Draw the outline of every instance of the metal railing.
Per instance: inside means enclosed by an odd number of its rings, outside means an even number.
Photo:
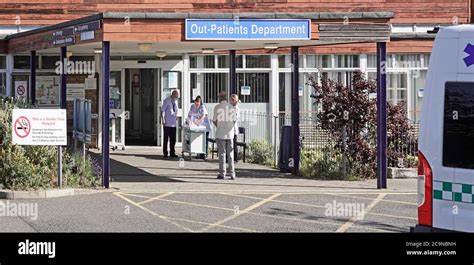
[[[345,161],[344,150],[358,148],[353,146],[350,148],[342,146],[345,142],[341,140],[346,138],[352,133],[356,133],[360,134],[365,146],[369,149],[369,152],[376,152],[375,135],[369,135],[368,130],[356,130],[350,126],[346,127],[341,123],[335,122],[330,124],[322,125],[318,120],[314,112],[300,113],[300,141],[302,154],[306,156],[309,152],[313,156],[319,157],[333,166],[339,162],[341,170],[351,166],[349,161]],[[244,127],[246,132],[246,142],[249,143],[254,140],[262,140],[267,142],[274,147],[274,155],[275,167],[278,160],[280,141],[280,133],[283,125],[291,125],[291,115],[287,113],[280,113],[278,117],[263,113],[248,112],[246,113],[241,113],[239,124],[240,127]],[[418,137],[419,123],[410,123],[407,129],[392,131],[387,140],[388,146],[387,150],[388,162],[388,167],[416,167],[418,150]]]

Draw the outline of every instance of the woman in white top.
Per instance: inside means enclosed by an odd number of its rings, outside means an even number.
[[[205,155],[201,155],[200,158],[205,159],[207,158],[208,146],[208,141],[210,129],[210,125],[208,115],[208,111],[206,107],[202,104],[202,100],[200,96],[197,96],[190,108],[188,115],[188,122],[193,123],[197,126],[204,126],[206,129],[206,153]]]

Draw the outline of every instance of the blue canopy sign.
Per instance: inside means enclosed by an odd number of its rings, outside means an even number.
[[[185,36],[186,40],[309,40],[311,37],[311,21],[308,19],[243,19],[239,20],[227,19],[216,20],[210,19],[186,19],[185,31]]]

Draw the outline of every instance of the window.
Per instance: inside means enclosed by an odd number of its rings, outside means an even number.
[[[270,56],[268,55],[246,55],[246,68],[270,68]]]
[[[279,68],[287,68],[285,60],[286,56],[284,55],[278,55],[278,62]]]
[[[218,55],[218,68],[229,68],[229,56],[227,55]]]
[[[368,55],[367,56],[367,68],[376,68],[377,66],[377,56],[372,54]]]
[[[0,69],[6,69],[6,56],[0,56]]]
[[[14,68],[17,69],[29,69],[30,67],[30,56],[14,56]],[[38,68],[38,56],[36,56],[36,68]]]
[[[222,91],[226,91],[228,84],[228,73],[202,73],[203,77],[203,103],[218,103],[218,94]]]
[[[56,67],[59,66],[55,63],[60,61],[60,56],[42,56],[42,60],[41,67],[43,69],[56,69]]]
[[[6,95],[6,73],[0,73],[0,95]]]
[[[394,104],[396,104],[401,101],[407,101],[407,73],[388,73],[387,77],[388,87],[388,100],[389,100]]]
[[[243,55],[237,55],[236,58],[236,68],[243,68]]]
[[[470,82],[447,82],[445,86],[444,115],[443,142],[443,166],[461,168],[474,169],[474,83]]]
[[[207,56],[203,56],[203,57],[204,62],[203,60],[204,65],[203,68],[215,68],[215,56],[213,55],[205,55]]]
[[[306,67],[309,68],[328,68],[332,67],[330,65],[331,59],[330,55],[307,55],[306,58]]]
[[[358,68],[359,66],[359,55],[335,55],[336,58],[335,63],[335,68]]]
[[[244,103],[269,103],[269,85],[270,87],[269,73],[238,73],[238,89],[239,99]],[[242,86],[250,86],[250,95],[241,95],[240,88]]]
[[[190,63],[189,67],[193,69],[197,68],[197,56],[190,56],[189,59],[189,65]]]
[[[279,73],[279,111],[281,112],[285,112],[286,101],[286,97],[285,92],[287,90],[286,87],[286,73]],[[288,89],[290,89],[289,87]]]

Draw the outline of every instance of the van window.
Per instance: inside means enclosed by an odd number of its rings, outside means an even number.
[[[470,169],[474,169],[474,82],[447,82],[445,86],[444,126],[443,131],[443,166]]]

